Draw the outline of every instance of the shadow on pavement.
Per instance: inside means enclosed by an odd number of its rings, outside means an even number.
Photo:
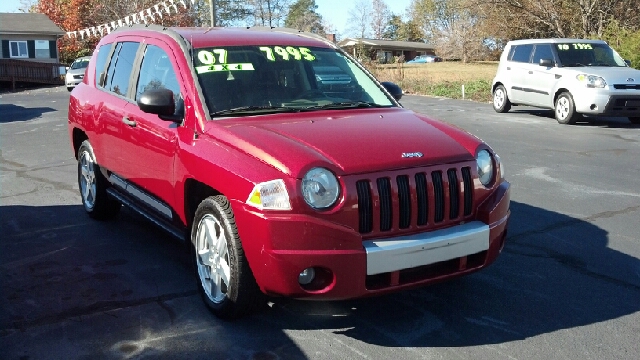
[[[589,222],[525,204],[511,201],[512,216],[509,226],[510,235],[502,255],[494,265],[473,275],[450,282],[378,298],[329,303],[277,300],[272,314],[267,315],[285,329],[348,329],[335,331],[366,343],[390,347],[459,347],[506,343],[560,330],[573,328],[614,319],[640,311],[640,276],[631,277],[640,267],[640,260],[607,247],[607,232]]]
[[[614,319],[640,311],[640,278],[628,276],[640,269],[640,260],[609,248],[608,233],[591,222],[513,201],[508,241],[503,253],[494,265],[475,274],[450,282],[382,297],[336,302],[300,301],[276,298],[268,310],[234,322],[222,322],[207,311],[196,291],[195,278],[185,246],[126,209],[115,221],[101,222],[89,220],[81,206],[0,206],[0,286],[0,345],[11,355],[24,353],[35,358],[44,353],[56,358],[56,351],[74,351],[79,354],[128,358],[134,356],[235,358],[243,354],[257,358],[307,358],[291,335],[294,329],[301,336],[313,337],[324,334],[317,347],[339,335],[361,342],[388,348],[403,347],[459,347],[504,343]],[[307,338],[305,347],[317,346]]]
[[[1,358],[61,359],[140,358],[278,359],[302,359],[307,358],[291,338],[281,329],[265,329],[264,324],[254,319],[247,322],[222,322],[207,310],[196,290],[196,278],[186,246],[126,208],[113,221],[94,221],[89,218],[81,205],[61,206],[0,206],[0,340]]]
[[[0,104],[0,123],[6,123],[24,121],[35,119],[41,117],[45,113],[57,111],[58,110],[48,107],[44,107],[26,108],[12,104]]]
[[[583,126],[609,128],[640,128],[640,125],[632,124],[626,117],[613,117],[595,116],[591,117],[583,116],[575,122],[577,123],[573,126]],[[556,122],[554,111],[545,109],[529,109],[515,110],[511,109],[510,113],[523,114],[529,114],[534,116],[547,118],[551,121]]]

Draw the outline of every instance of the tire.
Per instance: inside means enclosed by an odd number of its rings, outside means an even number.
[[[636,124],[640,125],[640,117],[629,117],[628,119],[632,124]]]
[[[78,183],[83,205],[89,216],[98,220],[106,220],[114,218],[120,211],[121,205],[118,201],[108,196],[106,190],[108,186],[108,181],[104,178],[96,161],[92,147],[87,139],[81,145],[78,151]]]
[[[498,85],[495,89],[493,95],[493,107],[496,112],[500,113],[504,113],[508,112],[511,108],[511,103],[508,98],[506,90],[503,85]]]
[[[579,116],[575,111],[575,105],[571,94],[567,92],[562,92],[558,97],[556,101],[554,111],[557,122],[561,124],[575,124]]]
[[[195,262],[195,270],[198,281],[198,288],[206,305],[217,317],[227,320],[231,320],[247,315],[266,303],[264,296],[260,291],[246,259],[238,233],[233,212],[226,197],[220,195],[209,197],[202,201],[196,211],[191,231],[191,240],[193,247],[193,258]]]
[[[67,87],[67,90],[70,92],[75,88],[73,87]]]

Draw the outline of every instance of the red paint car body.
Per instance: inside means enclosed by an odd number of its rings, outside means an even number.
[[[478,138],[449,125],[402,108],[379,83],[332,45],[308,34],[272,30],[135,28],[115,31],[101,39],[83,82],[72,93],[69,108],[69,131],[74,152],[78,154],[80,186],[86,210],[96,218],[112,217],[123,202],[180,238],[189,238],[195,244],[205,301],[219,316],[238,316],[249,301],[241,299],[247,286],[236,257],[247,260],[250,276],[262,293],[300,298],[343,299],[386,293],[445,280],[484,268],[496,259],[504,244],[509,213],[509,183],[504,180],[498,156]],[[226,71],[230,67],[248,67],[249,62],[226,63],[221,56],[241,46],[261,46],[264,64],[311,69],[314,62],[334,55],[322,51],[337,52],[365,84],[385,106],[329,104],[329,108],[308,108],[299,104],[331,102],[324,99],[291,99],[289,111],[261,111],[231,116],[211,116],[215,100],[233,93],[232,83],[250,71]],[[145,57],[161,48],[160,60],[169,60],[177,79],[174,95],[182,100],[180,118],[144,112],[140,101],[144,102],[143,82]],[[221,261],[207,244],[198,245],[198,237],[207,237],[206,229],[229,229],[223,242],[228,248]],[[227,200],[234,225],[200,210],[206,197]],[[127,92],[114,85],[118,66],[126,66],[126,48],[135,49],[131,43],[138,43]],[[315,209],[304,199],[326,196],[327,173],[334,175],[338,185],[336,203]],[[261,206],[275,188],[278,198],[289,197],[283,209],[271,210]],[[490,156],[483,164],[492,168],[486,185],[481,184],[477,157]],[[206,82],[220,71],[227,75],[224,85],[208,89]],[[248,98],[251,90],[268,93],[268,87],[256,84],[239,95]],[[316,184],[304,176],[314,168],[322,169]],[[258,62],[252,62],[250,76],[258,74]],[[301,272],[306,269],[313,273],[308,283]],[[278,179],[280,185],[261,185]],[[232,247],[234,236],[242,246]],[[152,69],[164,69],[164,65],[154,64]],[[247,60],[257,51],[246,51]]]

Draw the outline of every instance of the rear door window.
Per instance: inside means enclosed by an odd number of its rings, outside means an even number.
[[[518,45],[515,49],[511,60],[515,62],[521,62],[528,63],[531,57],[531,53],[533,49],[533,44],[527,44],[525,45]]]
[[[107,78],[105,88],[109,91],[122,96],[127,96],[127,93],[134,63],[139,45],[139,42],[123,42],[118,43],[111,60],[107,73]]]

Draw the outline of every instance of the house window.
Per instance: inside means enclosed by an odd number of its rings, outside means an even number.
[[[10,41],[10,57],[13,58],[28,58],[27,42],[25,41]]]
[[[51,56],[50,57],[49,41],[45,40],[35,40],[35,57],[38,58],[50,58]]]

